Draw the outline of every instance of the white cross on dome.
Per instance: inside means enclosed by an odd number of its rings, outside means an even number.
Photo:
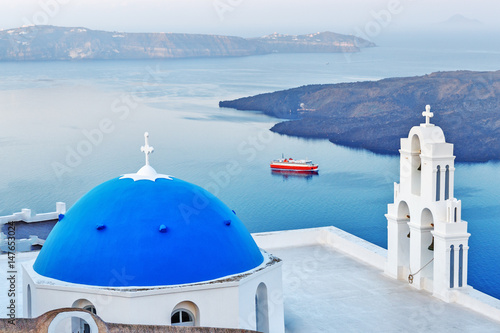
[[[148,141],[149,133],[147,132],[146,131],[144,135],[145,139],[145,145],[141,147],[141,151],[145,153],[146,163],[146,165],[149,165],[149,154],[153,153],[154,152],[154,148],[151,146],[149,146]]]
[[[150,134],[146,131],[144,135],[145,139],[145,145],[141,147],[141,151],[145,153],[145,160],[146,164],[136,173],[132,174],[126,174],[120,177],[120,179],[124,179],[129,178],[135,181],[140,180],[149,180],[154,181],[161,178],[165,179],[172,180],[171,176],[160,174],[157,173],[154,168],[150,166],[149,161],[149,155],[154,151],[153,147],[149,145],[148,139]]]

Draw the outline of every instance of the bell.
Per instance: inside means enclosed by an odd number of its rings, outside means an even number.
[[[428,250],[433,251],[434,251],[434,235],[432,238],[432,241],[428,248]]]
[[[407,236],[407,238],[410,238],[410,233],[412,232],[409,232]]]

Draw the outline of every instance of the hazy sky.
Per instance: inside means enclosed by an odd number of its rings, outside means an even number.
[[[171,32],[210,33],[247,36],[258,36],[274,32],[300,34],[326,30],[350,34],[371,33],[375,35],[379,30],[387,32],[409,29],[434,29],[438,24],[456,14],[461,14],[469,18],[481,21],[484,28],[500,30],[500,21],[497,16],[500,11],[500,1],[495,0],[308,0],[0,0],[0,28],[5,29],[21,26],[25,24],[47,24],[63,26],[81,26],[93,29],[133,32]]]

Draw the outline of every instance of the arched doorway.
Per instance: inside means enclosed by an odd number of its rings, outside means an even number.
[[[65,311],[57,314],[50,324],[46,332],[51,333],[65,333],[69,332],[90,333],[98,333],[99,329],[95,321],[89,313],[81,311]],[[79,327],[74,326],[74,322],[84,322],[86,326],[85,330],[83,330]]]
[[[72,329],[74,332],[87,333],[91,333],[91,328],[88,322],[80,318],[73,318],[72,321]],[[95,306],[89,301],[85,299],[80,299],[76,301],[75,301],[72,306],[74,308],[80,308],[88,311],[92,313],[93,314],[97,314],[97,311]]]
[[[260,283],[256,291],[255,298],[256,320],[256,330],[265,333],[269,333],[269,322],[268,299],[268,294],[266,285],[264,283]]]
[[[171,314],[171,318],[170,322],[172,326],[199,326],[199,311],[198,306],[194,303],[190,301],[183,301],[175,306]]]

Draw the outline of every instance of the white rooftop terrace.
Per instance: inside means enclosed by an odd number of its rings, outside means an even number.
[[[447,303],[432,296],[429,292],[417,290],[404,281],[394,280],[384,274],[385,250],[336,228],[330,227],[259,234],[253,235],[259,245],[283,260],[283,285],[286,332],[458,332],[500,332],[500,316],[496,317],[498,321],[456,303]],[[493,317],[500,302],[471,288],[463,294],[470,294],[484,302],[481,306],[493,307]],[[476,304],[467,296],[463,296],[472,306]],[[349,254],[341,252],[338,248],[344,248]]]

